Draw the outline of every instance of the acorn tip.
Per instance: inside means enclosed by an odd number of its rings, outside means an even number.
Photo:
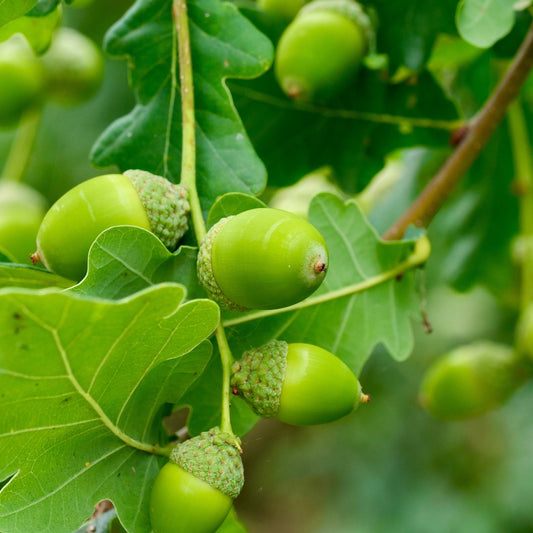
[[[370,396],[368,394],[364,394],[364,392],[361,396],[360,402],[363,403],[369,403],[370,401]]]
[[[38,251],[33,252],[35,253],[30,254],[30,256],[29,256],[31,260],[34,265],[38,262],[41,262],[41,259]]]

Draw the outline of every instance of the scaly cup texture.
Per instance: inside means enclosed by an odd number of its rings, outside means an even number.
[[[297,425],[310,425],[326,423],[336,420],[350,413],[361,403],[369,400],[368,396],[362,393],[358,380],[344,362],[331,353],[317,346],[301,343],[288,344],[284,341],[274,340],[261,347],[250,350],[244,353],[240,361],[236,361],[233,366],[232,385],[234,393],[242,394],[255,412],[265,418],[274,417],[286,423]]]
[[[320,233],[307,221],[289,212],[268,208],[258,208],[222,219],[211,228],[201,244],[198,257],[198,278],[211,298],[218,302],[221,307],[236,310],[281,308],[299,302],[314,292],[324,279],[328,266],[328,255],[326,245]]]
[[[154,533],[214,533],[222,523],[230,510],[234,499],[241,491],[244,481],[242,462],[240,455],[240,442],[236,437],[222,431],[217,427],[177,446],[171,454],[169,463],[164,466],[155,480],[151,495],[150,506],[150,515]]]
[[[132,170],[124,173],[99,176],[83,182],[66,193],[53,205],[45,216],[37,235],[37,251],[33,257],[35,261],[41,261],[49,269],[58,274],[73,280],[79,280],[86,274],[88,253],[92,243],[101,232],[113,226],[122,225],[131,225],[150,230],[161,239],[167,248],[174,250],[187,227],[187,218],[190,210],[185,188],[171,183],[166,179],[144,171]]]

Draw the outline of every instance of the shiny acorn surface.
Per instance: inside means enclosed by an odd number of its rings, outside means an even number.
[[[308,222],[295,215],[284,211],[266,208],[247,211],[230,218],[223,226],[215,239],[212,250],[212,264],[214,276],[221,290],[228,299],[245,308],[256,309],[264,309],[284,307],[302,300],[314,292],[325,277],[328,261],[327,249],[324,240],[318,231]]]
[[[334,421],[351,413],[360,403],[368,401],[368,397],[362,394],[361,387],[356,377],[346,364],[332,353],[317,346],[301,343],[293,343],[288,346],[286,371],[281,390],[279,410],[276,418],[286,423],[296,425],[310,425],[321,424]]]
[[[136,190],[128,178],[120,174],[110,174],[93,178],[76,186],[56,201],[44,217],[37,236],[37,256],[34,258],[40,261],[50,270],[69,279],[80,280],[86,273],[89,248],[98,235],[107,228],[117,225],[131,225],[150,230],[149,219]]]
[[[355,75],[367,50],[367,38],[363,29],[345,15],[328,9],[308,11],[304,8],[287,28],[278,43],[274,65],[275,75],[282,89],[291,99],[303,101],[320,101],[329,99],[345,88]]]
[[[163,466],[156,478],[152,489],[149,508],[153,533],[214,533],[222,523],[232,507],[233,500],[222,492],[196,477],[176,464],[169,462]]]

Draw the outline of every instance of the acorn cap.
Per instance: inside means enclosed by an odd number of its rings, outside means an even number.
[[[218,426],[180,444],[173,450],[170,456],[170,461],[233,499],[239,495],[244,483],[244,474],[240,451],[240,440],[236,436],[222,431]]]
[[[231,385],[242,394],[254,411],[261,416],[265,418],[275,417],[279,411],[282,386],[286,371],[288,347],[288,342],[274,340],[263,346],[244,352],[240,361],[236,361],[233,365],[233,373]]]
[[[214,225],[210,229],[202,241],[199,248],[197,263],[197,272],[199,280],[211,299],[217,302],[222,308],[237,311],[246,311],[247,308],[240,306],[225,295],[216,281],[212,264],[212,248],[217,236],[223,227],[233,216],[229,216],[221,219]]]
[[[123,174],[128,177],[137,191],[148,216],[152,232],[159,237],[165,246],[171,251],[176,249],[178,242],[187,230],[190,208],[187,191],[185,187],[170,182],[164,178],[142,170],[127,170]]]

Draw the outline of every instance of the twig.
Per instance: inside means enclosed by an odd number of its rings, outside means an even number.
[[[420,227],[427,227],[467,170],[468,170],[505,116],[507,109],[519,93],[533,65],[533,24],[527,34],[510,67],[492,95],[480,111],[470,122],[465,135],[460,142],[457,148],[422,192],[406,211],[387,231],[382,237],[387,240],[400,239],[411,224]]]

